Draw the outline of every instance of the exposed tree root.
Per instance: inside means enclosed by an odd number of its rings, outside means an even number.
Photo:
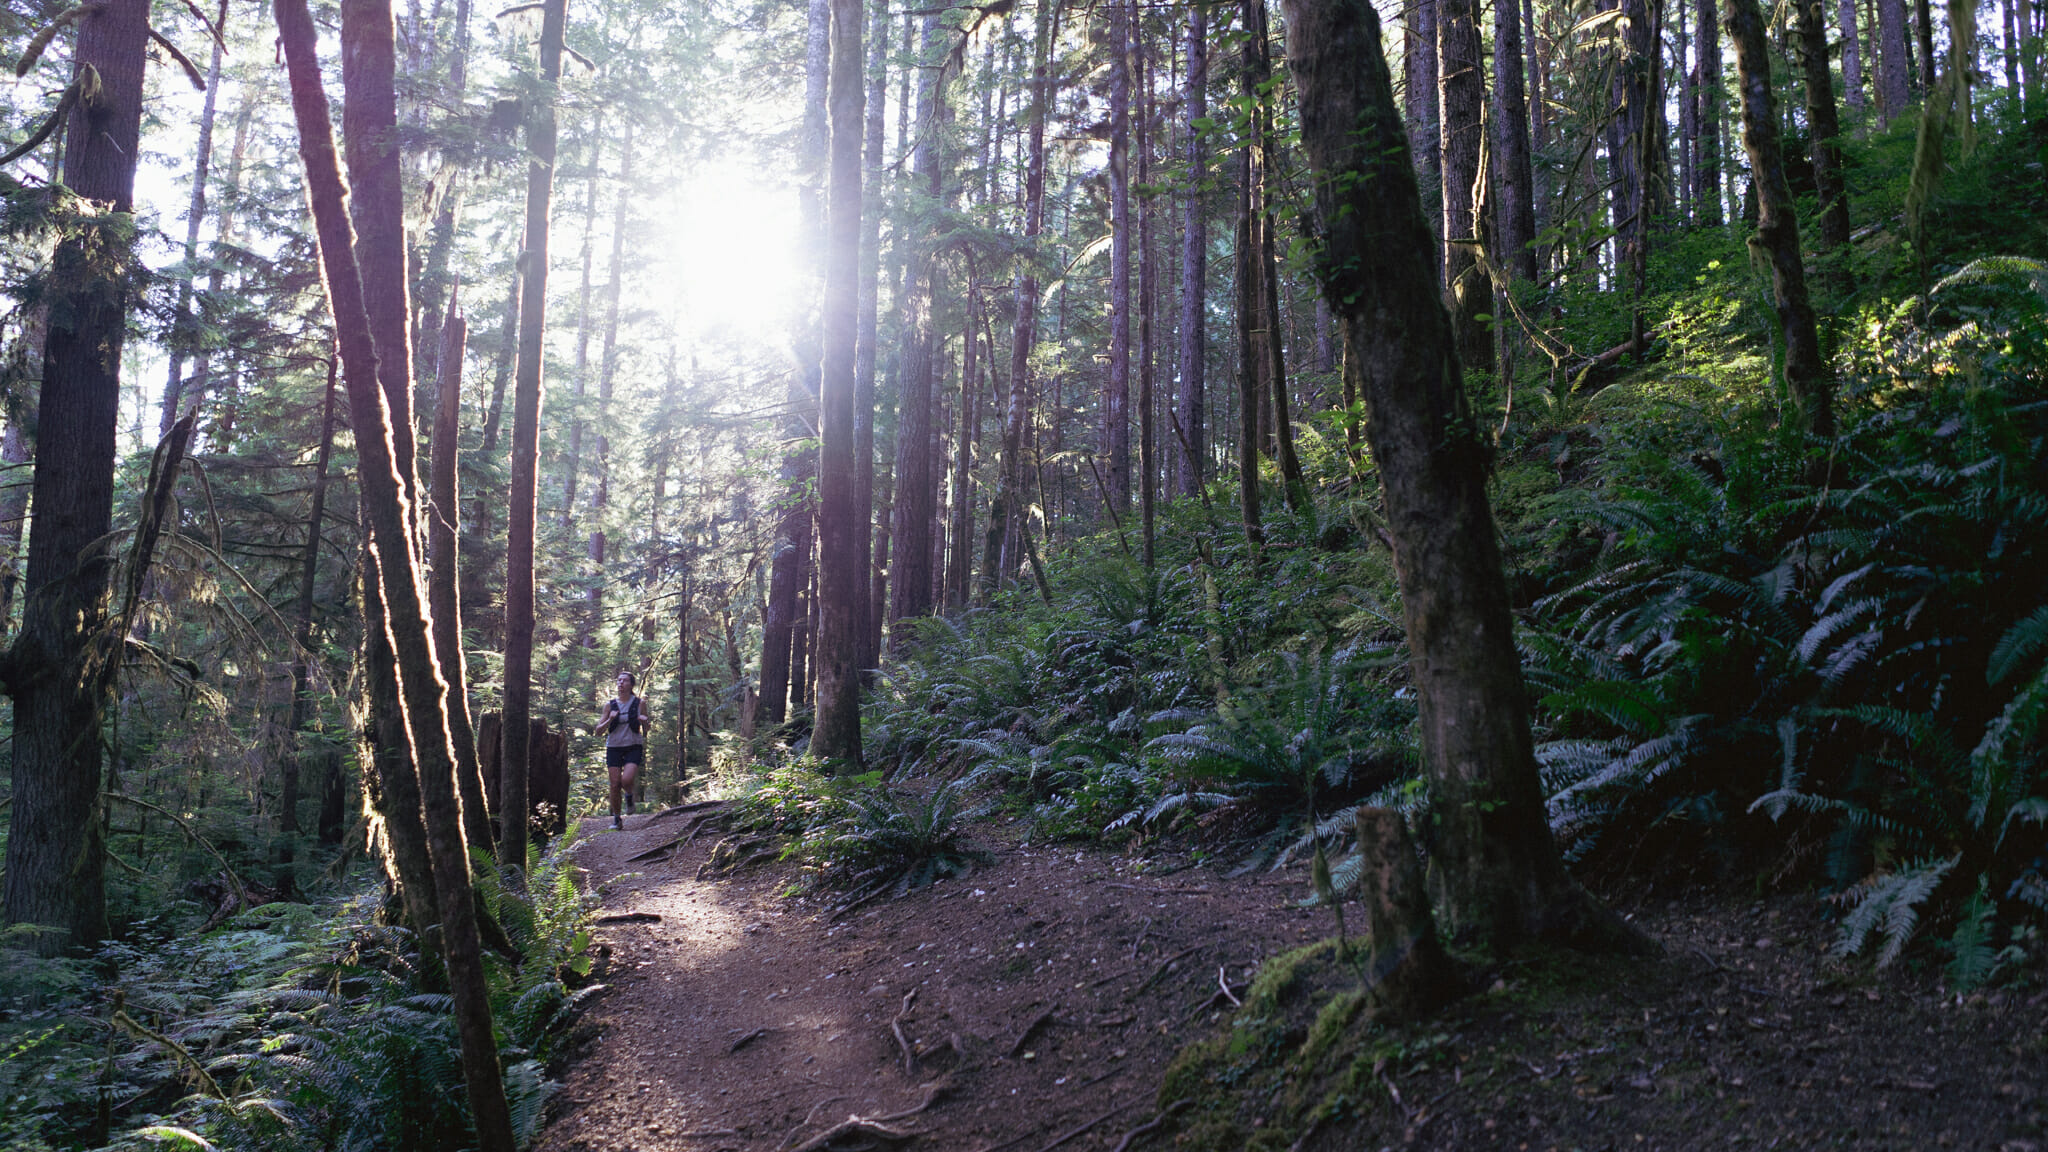
[[[1047,1008],[1032,1019],[1019,1034],[1007,1051],[1007,1057],[1014,1058],[1020,1054],[1035,1032],[1052,1017],[1060,1006],[1056,1003]]]
[[[1126,996],[1126,1000],[1133,999],[1144,992],[1166,975],[1169,969],[1176,963],[1200,950],[1204,945],[1198,944],[1182,951],[1164,960],[1147,979]]]
[[[1181,1099],[1170,1104],[1150,1120],[1126,1132],[1114,1148],[1112,1152],[1128,1152],[1135,1141],[1159,1129],[1174,1114],[1192,1105],[1192,1099]]]
[[[900,1050],[903,1070],[906,1077],[915,1079],[919,1071],[918,1057],[903,1028],[904,1023],[910,1015],[917,996],[917,989],[911,989],[903,998],[900,1010],[891,1023],[891,1031]]]
[[[1138,1101],[1133,1100],[1113,1107],[1100,1115],[1062,1134],[1040,1148],[1037,1152],[1049,1152],[1084,1134],[1129,1108]]]
[[[852,1137],[866,1137],[872,1142],[866,1147],[875,1147],[879,1143],[900,1143],[917,1136],[917,1132],[889,1128],[876,1121],[851,1116],[839,1124],[789,1151],[792,1152],[822,1152],[835,1142]]]

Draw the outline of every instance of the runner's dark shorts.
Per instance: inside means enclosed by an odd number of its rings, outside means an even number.
[[[629,764],[644,765],[645,744],[633,744],[621,746],[608,746],[606,750],[607,754],[607,764],[609,768],[621,768]]]

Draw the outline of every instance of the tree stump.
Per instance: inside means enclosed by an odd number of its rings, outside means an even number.
[[[544,840],[560,835],[565,828],[569,789],[568,746],[565,734],[550,732],[543,720],[532,719],[529,730],[527,788],[529,826],[534,836]],[[493,809],[493,816],[502,823],[500,783],[503,753],[503,724],[501,714],[492,710],[481,715],[477,728],[477,747],[486,795]]]
[[[1366,976],[1377,1015],[1406,1018],[1425,1014],[1452,999],[1457,982],[1455,964],[1441,947],[1416,851],[1400,813],[1384,808],[1361,808],[1354,817],[1359,851],[1362,858],[1361,897],[1371,917]]]

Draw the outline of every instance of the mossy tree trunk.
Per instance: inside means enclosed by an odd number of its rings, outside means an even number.
[[[1367,413],[1370,448],[1381,474],[1422,730],[1423,759],[1433,798],[1428,835],[1443,914],[1452,933],[1475,945],[1501,950],[1539,939],[1640,949],[1650,945],[1597,903],[1567,874],[1549,831],[1536,766],[1505,578],[1486,490],[1488,446],[1467,403],[1451,320],[1439,294],[1435,257],[1370,0],[1288,0],[1288,57],[1299,87],[1303,143],[1314,176],[1320,279],[1342,326],[1348,370],[1357,373]]]

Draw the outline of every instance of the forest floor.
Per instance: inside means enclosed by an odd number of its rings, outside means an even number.
[[[610,987],[590,1010],[538,1147],[544,1152],[757,1152],[892,1146],[858,1137],[821,1142],[854,1116],[911,1138],[900,1146],[966,1152],[1109,1149],[1156,1116],[1160,1082],[1182,1046],[1269,1023],[1237,1020],[1220,987],[1242,999],[1259,964],[1330,935],[1329,913],[1295,906],[1308,885],[1301,869],[1228,879],[1181,856],[1127,857],[1099,849],[983,842],[993,860],[974,874],[831,919],[818,903],[790,896],[790,866],[772,862],[699,881],[718,834],[644,862],[627,859],[675,839],[693,814],[629,817],[624,833],[587,820],[575,857],[602,894],[597,975]],[[1204,1099],[1130,1140],[1129,1147],[1681,1149],[1742,1144],[1759,1148],[2048,1149],[2048,992],[2012,988],[1958,998],[1906,963],[1880,977],[1823,963],[1829,933],[1810,894],[1751,900],[1602,893],[1666,946],[1662,961],[1553,958],[1480,973],[1480,990],[1416,1028],[1371,1032],[1365,1093],[1309,1126],[1270,1049],[1204,1071]],[[1305,980],[1290,1023],[1268,1031],[1292,1052],[1321,1003]]]

